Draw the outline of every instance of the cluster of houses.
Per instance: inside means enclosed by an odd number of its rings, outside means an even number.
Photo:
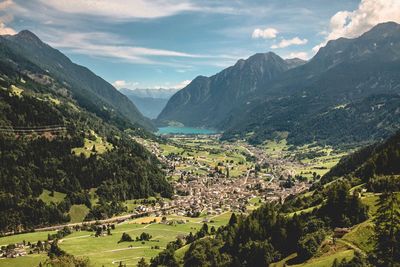
[[[25,247],[27,247],[22,243],[15,243],[17,244],[12,244],[7,246],[3,246],[0,251],[0,257],[9,258],[14,258],[22,256],[26,256],[27,254]]]
[[[250,199],[255,197],[259,197],[264,201],[278,201],[283,202],[286,197],[298,194],[309,189],[310,184],[306,182],[296,181],[289,187],[283,186],[285,179],[295,175],[282,166],[288,165],[278,161],[283,160],[268,157],[263,150],[252,146],[245,145],[248,154],[255,158],[255,164],[264,165],[268,165],[271,173],[256,173],[254,169],[248,170],[247,173],[237,178],[230,178],[224,173],[203,163],[190,158],[185,158],[179,154],[172,153],[169,155],[163,155],[158,144],[146,142],[145,146],[161,160],[168,168],[169,175],[173,175],[180,178],[172,182],[175,191],[175,195],[170,202],[160,204],[150,207],[146,205],[137,207],[137,212],[151,212],[157,215],[172,214],[195,217],[201,214],[212,215],[216,215],[226,211],[245,212]],[[237,148],[231,144],[224,144],[223,149],[233,151]],[[181,168],[175,168],[183,164],[190,166],[192,170],[185,171]],[[144,139],[139,141],[143,143]]]

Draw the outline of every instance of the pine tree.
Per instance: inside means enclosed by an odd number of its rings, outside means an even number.
[[[233,214],[232,212],[232,214],[229,221],[229,225],[232,226],[237,223],[238,219],[237,221],[237,217],[234,212]]]
[[[137,267],[149,267],[149,264],[147,264],[144,258],[140,258],[142,259],[138,262]]]
[[[377,214],[374,220],[375,226],[375,234],[374,238],[376,242],[375,252],[376,262],[376,266],[397,266],[400,262],[400,214],[399,209],[400,207],[396,192],[391,191],[382,193],[378,202],[378,209]]]

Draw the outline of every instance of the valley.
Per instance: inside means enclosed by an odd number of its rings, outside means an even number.
[[[0,267],[128,267],[400,267],[400,2],[383,0],[334,1],[328,5],[321,0],[312,1],[306,5],[300,1],[201,1],[195,0],[129,1],[81,0],[77,1],[7,0],[0,3]]]
[[[201,134],[197,135],[170,134],[159,141],[134,136],[135,141],[143,145],[148,151],[156,156],[163,165],[167,180],[173,185],[174,195],[170,198],[151,197],[146,199],[128,200],[124,202],[127,210],[120,215],[104,220],[81,221],[87,216],[89,209],[84,205],[71,205],[71,223],[37,229],[32,233],[19,234],[0,238],[0,246],[28,243],[35,244],[40,240],[45,243],[49,234],[53,234],[67,226],[73,232],[59,240],[60,248],[77,257],[86,256],[94,265],[113,266],[121,261],[128,266],[135,265],[142,258],[149,260],[159,254],[166,245],[178,237],[183,238],[191,232],[196,233],[205,222],[210,227],[217,228],[228,223],[231,213],[248,214],[264,203],[277,201],[283,203],[286,197],[298,195],[308,190],[313,182],[317,180],[348,151],[336,151],[331,147],[306,146],[293,150],[286,144],[286,140],[271,140],[260,146],[253,146],[243,141],[229,142],[219,140],[220,134],[208,135]],[[0,266],[12,266],[36,265],[45,261],[47,257],[45,253],[23,246],[19,250],[23,256],[12,258],[1,258]],[[143,232],[149,233],[152,237],[148,242],[117,243],[123,232],[135,236]],[[45,191],[38,197],[46,203],[60,203],[65,197],[64,193]],[[96,227],[104,226],[114,225],[110,234],[102,234],[96,238]],[[94,190],[90,193],[93,206],[99,201]],[[300,160],[295,155],[307,155]],[[90,153],[92,144],[86,151],[81,153]],[[30,251],[35,251],[32,255]]]

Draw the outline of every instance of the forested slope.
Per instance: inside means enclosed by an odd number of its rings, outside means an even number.
[[[69,221],[68,212],[72,204],[84,204],[91,209],[86,219],[99,219],[109,217],[125,210],[122,200],[158,195],[169,197],[172,191],[170,186],[165,179],[158,160],[139,144],[133,141],[129,134],[149,136],[139,125],[133,124],[121,114],[110,109],[102,109],[83,93],[77,100],[74,92],[56,77],[31,61],[16,53],[8,47],[0,45],[0,185],[0,232],[20,231]],[[65,193],[66,197],[59,203],[45,203],[38,198],[44,189]],[[90,200],[89,189],[95,190],[100,200],[96,203]]]

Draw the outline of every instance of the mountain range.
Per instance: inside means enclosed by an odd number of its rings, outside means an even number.
[[[43,70],[42,76],[59,80],[64,86],[67,91],[83,106],[87,109],[108,121],[125,121],[124,124],[128,123],[145,128],[152,131],[154,127],[149,119],[143,116],[129,99],[100,77],[96,75],[88,69],[73,62],[59,51],[42,42],[36,35],[26,29],[15,35],[3,36],[0,37],[0,55],[2,59],[11,57],[12,58],[20,59]]]
[[[135,105],[143,115],[151,119],[155,119],[160,113],[166,105],[171,96],[175,94],[180,89],[165,89],[161,88],[157,89],[129,89],[123,88],[119,91],[127,96]]]
[[[253,143],[260,143],[267,139],[274,138],[283,132],[288,133],[288,141],[293,144],[301,144],[315,142],[335,144],[367,142],[385,138],[394,133],[400,124],[400,25],[393,22],[379,24],[359,37],[352,39],[341,38],[330,41],[311,59],[306,62],[298,60],[285,60],[273,53],[259,54],[254,55],[245,60],[240,60],[234,65],[211,77],[199,76],[183,89],[175,94],[158,117],[158,124],[167,123],[171,121],[179,121],[187,126],[216,128],[224,131],[223,139],[244,138]]]

